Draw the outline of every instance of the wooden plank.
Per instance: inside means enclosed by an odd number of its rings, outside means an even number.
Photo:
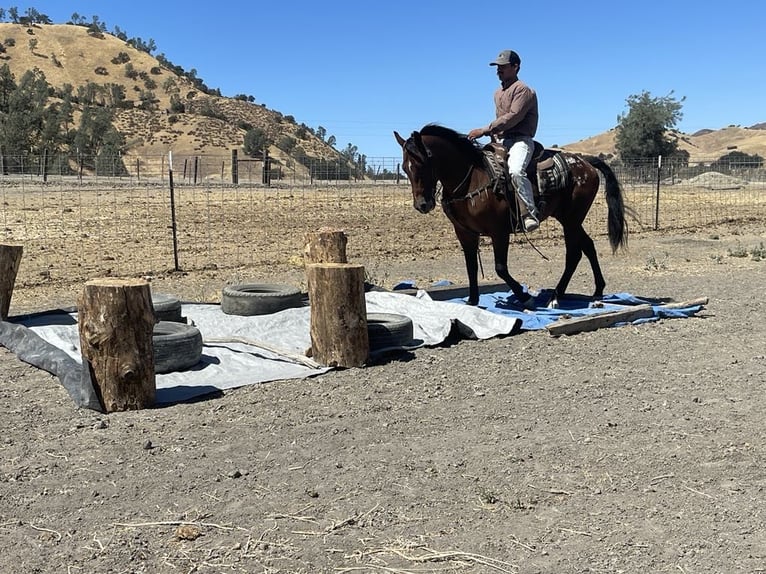
[[[568,335],[580,332],[591,331],[596,330],[600,328],[612,326],[617,323],[624,322],[630,322],[642,318],[648,318],[654,316],[654,311],[652,305],[647,304],[643,305],[631,306],[620,310],[601,313],[587,316],[568,319],[561,319],[545,327],[552,336]]]
[[[565,335],[594,330],[604,327],[608,327],[620,322],[630,322],[637,319],[651,317],[655,314],[652,305],[626,306],[622,309],[588,316],[569,319],[561,319],[547,326],[549,333],[554,336]],[[695,306],[705,306],[708,302],[708,297],[699,297],[691,300],[663,304],[656,307],[668,309],[682,309]]]

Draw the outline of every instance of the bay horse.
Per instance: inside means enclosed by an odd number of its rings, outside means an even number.
[[[436,206],[437,182],[441,182],[441,206],[452,224],[463,251],[469,283],[468,305],[477,305],[479,301],[478,274],[478,255],[480,236],[491,238],[496,273],[510,288],[520,303],[527,309],[535,309],[534,299],[510,274],[507,265],[510,235],[521,228],[515,193],[509,180],[506,193],[497,193],[497,179],[482,147],[462,134],[438,124],[428,124],[405,140],[394,130],[394,135],[403,151],[403,168],[411,183],[414,208],[421,213],[429,213]],[[563,296],[584,253],[590,263],[595,283],[594,298],[601,298],[606,284],[599,263],[594,243],[582,224],[596,196],[600,183],[598,172],[603,173],[608,211],[608,236],[613,253],[627,244],[627,228],[621,187],[612,169],[600,158],[547,149],[549,155],[560,154],[558,163],[563,174],[557,186],[547,187],[542,197],[532,164],[527,174],[533,185],[540,221],[553,216],[563,227],[565,246],[565,267],[549,305],[556,306]]]

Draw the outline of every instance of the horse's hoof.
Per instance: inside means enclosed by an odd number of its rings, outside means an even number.
[[[527,310],[534,310],[538,307],[537,306],[535,302],[535,298],[532,296],[528,296],[528,298],[522,302],[522,306]]]
[[[473,306],[477,306],[479,302],[478,299],[471,299],[469,298],[466,303],[468,305]]]

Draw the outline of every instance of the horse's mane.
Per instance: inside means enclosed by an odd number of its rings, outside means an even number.
[[[472,163],[480,166],[483,162],[483,153],[481,147],[475,142],[469,139],[466,135],[441,125],[432,123],[424,126],[420,131],[421,136],[430,136],[442,138],[452,143],[462,152],[469,157]]]

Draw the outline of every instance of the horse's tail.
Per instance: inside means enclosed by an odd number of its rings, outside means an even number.
[[[593,156],[588,156],[584,158],[605,176],[605,190],[608,209],[608,234],[613,253],[619,248],[627,246],[628,236],[627,223],[625,219],[625,207],[623,199],[621,187],[614,172],[608,164],[600,158]]]

